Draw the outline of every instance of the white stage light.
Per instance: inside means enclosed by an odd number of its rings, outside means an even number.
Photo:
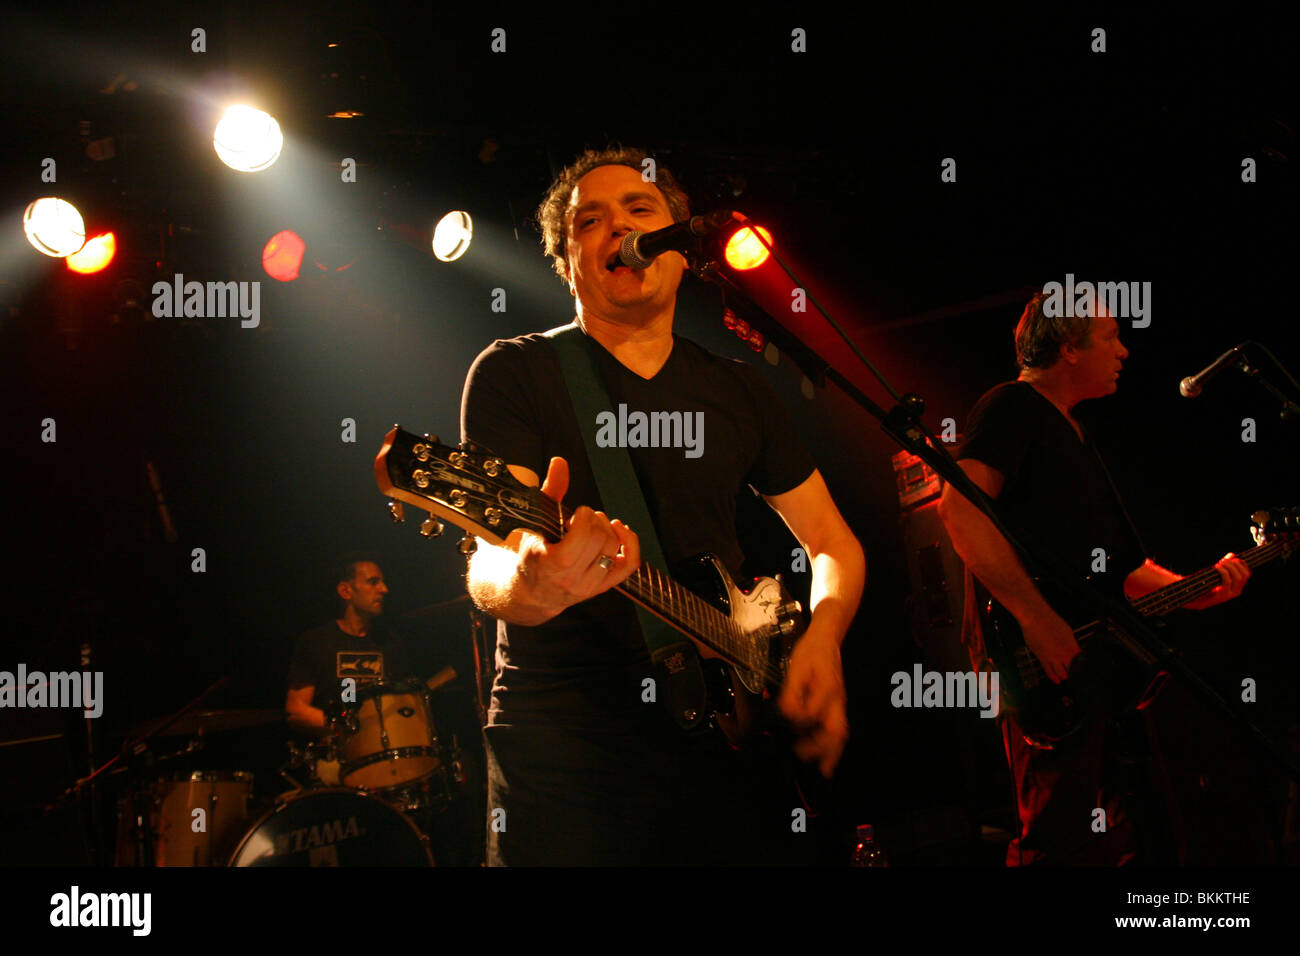
[[[462,256],[471,245],[473,228],[470,215],[463,211],[455,211],[444,215],[435,228],[432,244],[434,255],[440,260],[446,262],[454,261]]]
[[[236,105],[227,109],[215,129],[213,143],[219,158],[232,169],[244,172],[254,172],[268,168],[278,159],[283,145],[283,136],[276,120],[267,113],[245,105]]]
[[[86,241],[84,222],[80,213],[70,202],[47,196],[30,203],[24,212],[23,225],[28,240],[37,250],[51,257],[62,258],[73,254],[80,250]]]

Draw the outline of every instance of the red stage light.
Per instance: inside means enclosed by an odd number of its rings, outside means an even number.
[[[292,281],[298,277],[305,250],[305,243],[297,234],[289,230],[284,230],[270,238],[263,249],[262,259],[264,268],[271,277],[284,282]]]
[[[769,245],[772,241],[771,233],[762,226],[751,227],[747,226],[736,232],[726,244],[724,255],[727,263],[734,269],[741,271],[753,269],[763,264],[771,254],[752,230],[756,229],[758,233]]]
[[[103,270],[112,262],[116,252],[116,239],[114,233],[108,232],[96,236],[88,240],[80,250],[65,259],[69,269],[80,274],[90,274]]]

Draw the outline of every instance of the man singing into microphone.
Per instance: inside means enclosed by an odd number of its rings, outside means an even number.
[[[1096,316],[1047,316],[1041,292],[1027,304],[1014,333],[1020,376],[987,392],[971,410],[958,464],[996,502],[1008,526],[1020,533],[1026,546],[1088,576],[1100,547],[1106,553],[1106,578],[1116,574],[1130,600],[1181,579],[1147,558],[1089,435],[1073,415],[1078,402],[1115,393],[1126,349],[1120,341],[1117,321],[1100,306]],[[1119,756],[1124,747],[1141,749],[1141,728],[1121,728],[1096,712],[1078,733],[1049,749],[1029,746],[1015,717],[1004,710],[1000,720],[1018,802],[1019,832],[1008,848],[1008,866],[1036,863],[1117,865],[1133,860],[1137,849]],[[1013,549],[983,513],[952,487],[945,488],[939,511],[959,555],[992,596],[1016,617],[1028,646],[1053,682],[1064,680],[1081,651],[1071,626],[1046,602]],[[1198,601],[1184,606],[1200,610],[1240,595],[1251,570],[1231,553],[1216,564],[1223,584]],[[978,670],[985,666],[985,651],[970,598],[962,635]],[[1104,833],[1096,827],[1098,807],[1107,814]]]
[[[494,451],[515,475],[573,511],[567,533],[557,544],[517,531],[501,549],[480,541],[467,581],[474,602],[498,619],[496,672],[486,736],[490,758],[489,862],[495,865],[590,865],[776,862],[768,835],[790,834],[792,799],[769,804],[757,796],[763,778],[748,760],[712,735],[693,738],[676,729],[660,703],[646,702],[645,679],[654,673],[632,603],[610,589],[628,579],[640,562],[639,530],[603,512],[582,436],[597,423],[577,420],[552,342],[538,333],[494,342],[477,358],[466,380],[462,406],[462,435]],[[650,233],[688,219],[686,195],[662,166],[652,182],[642,177],[644,152],[621,149],[586,153],[559,175],[538,211],[546,251],[575,300],[576,322],[589,341],[611,402],[634,411],[702,416],[704,442],[697,458],[672,447],[629,447],[629,453],[668,564],[711,551],[737,576],[743,559],[735,528],[736,496],[751,487],[779,513],[812,559],[812,622],[794,652],[778,704],[800,735],[795,751],[830,776],[849,734],[839,647],[862,595],[864,557],[778,399],[753,367],[713,355],[673,332],[676,295],[686,264],[679,252],[662,253],[644,268],[628,268],[617,253],[628,232]]]

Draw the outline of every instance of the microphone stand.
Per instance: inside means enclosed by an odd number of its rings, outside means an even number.
[[[1060,583],[1068,595],[1096,609],[1099,618],[1115,620],[1124,628],[1155,665],[1177,677],[1215,707],[1235,720],[1294,779],[1300,779],[1300,769],[1288,753],[1248,717],[1242,714],[1176,656],[1175,651],[1162,641],[1131,606],[1096,589],[1075,571],[1049,556],[1037,554],[1023,544],[1003,520],[993,500],[965,474],[941,443],[930,434],[921,419],[926,407],[923,397],[911,392],[900,396],[808,290],[808,298],[898,404],[886,411],[747,296],[731,278],[720,271],[719,264],[706,254],[693,258],[691,271],[705,281],[722,288],[724,303],[789,355],[816,385],[829,380],[881,423],[881,429],[899,445],[914,454],[981,511],[1021,557],[1031,577],[1045,577]],[[791,278],[807,292],[807,287],[799,281],[755,230],[754,234]]]
[[[1250,378],[1275,398],[1281,406],[1280,417],[1282,421],[1291,421],[1300,417],[1300,407],[1286,395],[1255,366],[1250,363],[1243,355],[1238,361],[1237,366],[1243,374]],[[1295,381],[1267,348],[1256,342],[1247,342],[1262,349],[1291,381],[1295,385]]]

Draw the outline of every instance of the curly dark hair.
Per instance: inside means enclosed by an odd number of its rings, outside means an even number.
[[[544,252],[553,258],[553,267],[561,279],[566,279],[566,254],[565,217],[573,191],[581,178],[597,167],[607,165],[624,165],[642,173],[644,160],[650,158],[644,150],[629,147],[614,146],[601,150],[587,150],[559,174],[535,214],[541,230]],[[668,170],[656,164],[654,183],[663,194],[674,222],[682,222],[690,217],[687,194]]]
[[[1031,368],[1040,369],[1052,367],[1059,359],[1062,346],[1069,344],[1081,348],[1088,346],[1092,320],[1087,315],[1065,315],[1053,318],[1044,313],[1044,303],[1049,296],[1044,292],[1039,292],[1026,304],[1014,332],[1017,364],[1021,370]]]

